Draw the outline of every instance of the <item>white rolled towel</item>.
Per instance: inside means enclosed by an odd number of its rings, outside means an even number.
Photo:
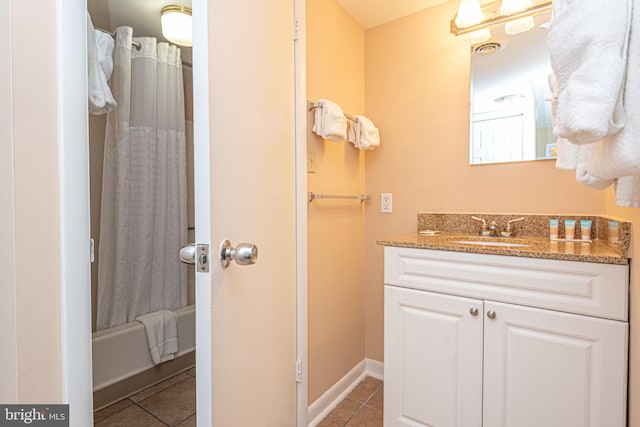
[[[90,15],[87,12],[87,49],[88,71],[88,90],[89,112],[93,115],[99,115],[108,113],[112,111],[116,108],[116,102],[108,84],[113,68],[113,62],[112,57],[114,46],[114,40],[110,35],[94,29]]]
[[[338,104],[326,99],[320,99],[316,102],[318,106],[315,111],[315,117],[314,124],[312,128],[313,132],[325,139],[334,142],[344,142],[347,138],[347,120],[342,109]]]
[[[354,116],[355,121],[356,122],[349,127],[349,134],[348,141],[354,144],[355,147],[364,150],[372,150],[380,145],[380,139],[379,130],[371,120],[365,116],[359,115]]]

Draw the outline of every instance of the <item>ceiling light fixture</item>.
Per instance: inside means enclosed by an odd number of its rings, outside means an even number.
[[[162,35],[169,41],[177,45],[191,47],[192,45],[192,12],[190,8],[184,6],[170,5],[162,8],[161,15]]]

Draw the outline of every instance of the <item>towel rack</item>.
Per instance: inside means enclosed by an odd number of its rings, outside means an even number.
[[[310,101],[307,101],[307,107],[308,111],[311,111],[317,108],[322,108],[322,105],[317,103],[314,103]],[[343,112],[343,114],[347,119],[355,122],[356,121],[355,117]]]
[[[308,192],[308,201],[309,203],[316,199],[346,199],[364,201],[370,201],[372,197],[363,195],[332,195],[316,194],[312,192]]]

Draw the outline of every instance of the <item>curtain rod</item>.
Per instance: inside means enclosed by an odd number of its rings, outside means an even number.
[[[97,30],[110,35],[111,36],[115,38],[115,34],[111,32],[98,27],[93,27]],[[140,50],[142,46],[141,43],[138,42],[134,40],[132,40],[132,45],[138,50]]]

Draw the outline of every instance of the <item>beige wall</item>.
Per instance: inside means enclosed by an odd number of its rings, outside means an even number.
[[[309,404],[314,401],[364,358],[364,208],[359,201],[317,200],[308,205],[308,266]],[[333,0],[308,0],[307,8],[307,98],[314,101],[321,97],[336,101],[348,114],[360,114],[364,113],[364,30]],[[318,193],[333,194],[359,194],[364,192],[364,155],[351,144],[325,141],[310,132],[314,114],[309,113],[308,152],[315,155],[317,172],[308,174],[308,190]]]
[[[3,242],[0,251],[4,261],[11,260],[9,268],[0,270],[0,282],[4,288],[3,295],[12,294],[15,300],[0,300],[0,310],[7,308],[15,315],[9,320],[15,327],[12,332],[13,337],[5,342],[6,330],[2,329],[2,361],[8,354],[15,362],[14,381],[0,381],[0,395],[8,397],[8,401],[24,403],[56,403],[62,400],[62,374],[60,304],[60,238],[57,107],[58,97],[57,91],[56,22],[51,17],[56,15],[56,3],[31,0],[12,1],[4,9],[10,8],[11,28],[3,27],[3,31],[10,31],[11,43],[2,45],[10,52],[12,96],[8,111],[3,109],[3,123],[11,113],[12,133],[8,139],[1,139],[3,154],[13,152],[13,176],[2,175],[2,196],[8,194],[13,199],[8,208],[14,207],[12,213],[2,213],[1,221],[10,220],[9,224],[3,224],[3,230],[13,234],[14,243]],[[34,66],[34,58],[38,58],[37,67]]]
[[[476,166],[468,166],[469,116],[469,46],[464,37],[456,38],[449,33],[449,21],[456,12],[456,2],[447,2],[426,11],[366,31],[366,112],[380,128],[382,143],[380,148],[366,155],[366,188],[375,201],[366,208],[366,357],[377,360],[383,360],[383,249],[375,243],[377,239],[415,230],[417,212],[426,212],[602,213],[603,209],[603,194],[576,185],[572,173],[555,170],[553,161],[544,161]],[[383,192],[393,192],[393,215],[379,213],[379,195]]]

